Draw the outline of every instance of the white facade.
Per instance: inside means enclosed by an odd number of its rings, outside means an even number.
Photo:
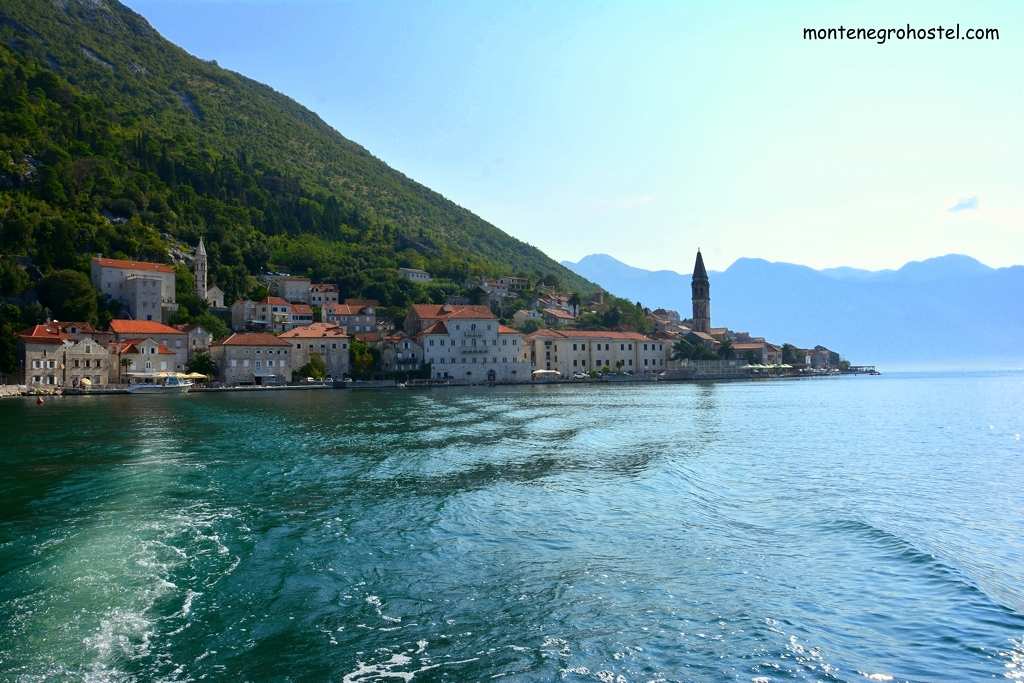
[[[509,382],[529,381],[531,369],[523,336],[520,332],[500,325],[496,319],[477,318],[459,318],[435,323],[422,332],[418,337],[423,349],[425,363],[430,364],[432,378],[450,380],[457,383],[476,384],[492,381]]]
[[[124,304],[133,319],[162,321],[165,314],[176,309],[175,296],[175,272],[171,265],[94,257],[91,263],[91,278],[93,285],[101,294]]]
[[[664,370],[669,346],[665,341],[651,339],[642,334],[630,332],[569,331],[541,330],[527,337],[533,369],[558,371],[565,377],[576,373],[602,369],[615,372],[629,372],[633,374],[655,374]]]

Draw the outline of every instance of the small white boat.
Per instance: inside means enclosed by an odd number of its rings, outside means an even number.
[[[175,374],[167,374],[169,375],[155,377],[142,382],[133,383],[128,386],[129,393],[136,394],[149,394],[186,393],[195,383],[191,380]]]

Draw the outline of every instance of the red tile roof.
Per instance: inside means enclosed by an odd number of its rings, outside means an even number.
[[[767,346],[766,342],[734,342],[732,346],[734,350],[759,350]]]
[[[313,310],[311,306],[303,303],[295,303],[291,305],[291,312],[293,316],[298,316],[302,315],[311,316],[313,315]]]
[[[282,297],[274,296],[267,296],[266,298],[261,300],[255,303],[261,304],[270,305],[286,306],[290,305],[288,301]]]
[[[556,318],[568,320],[573,320],[574,318],[572,314],[562,309],[556,308],[543,308],[543,313]]]
[[[347,303],[341,304],[336,304],[332,303],[324,305],[323,310],[326,314],[337,316],[346,316],[362,314],[364,310],[371,306],[367,304],[351,304]]]
[[[111,345],[113,352],[117,354],[134,353],[139,353],[138,345],[147,340],[141,338],[119,341]],[[162,342],[157,342],[158,346],[157,355],[175,355],[175,352],[170,349]],[[157,340],[150,340],[155,342]]]
[[[311,283],[311,291],[320,292],[337,292],[338,290],[337,285],[328,283]]]
[[[498,332],[500,334],[522,334],[521,332],[505,325],[499,325]]]
[[[343,303],[349,305],[363,307],[376,307],[380,305],[378,300],[370,299],[346,298]]]
[[[345,329],[334,324],[329,323],[318,322],[294,328],[279,335],[279,338],[289,339],[294,338],[304,339],[311,338],[321,338],[325,337],[342,338],[348,336]]]
[[[267,333],[234,333],[223,340],[214,343],[215,345],[224,346],[290,346],[289,342],[271,334]]]
[[[153,271],[169,273],[175,272],[173,266],[166,264],[147,262],[105,258],[101,257],[95,257],[91,260],[101,267],[110,268]]]
[[[365,342],[374,343],[381,341],[382,335],[378,332],[359,332],[352,335],[355,339]]]
[[[445,323],[441,320],[436,320],[418,334],[423,335],[434,335],[449,334]]]
[[[426,320],[439,319],[443,320],[452,319],[496,319],[496,317],[487,305],[463,305],[441,304],[414,304],[411,310],[416,317]]]
[[[540,329],[528,335],[528,339],[539,336],[542,337],[552,337],[568,339],[580,338],[593,339],[625,340],[638,341],[655,341],[640,333],[634,332],[591,330],[570,330],[566,331],[546,329]]]
[[[156,321],[142,320],[128,320],[116,319],[110,321],[110,328],[114,333],[119,334],[146,335],[157,334],[166,335],[164,334],[178,335],[185,334],[182,331]]]
[[[18,336],[23,342],[32,343],[46,343],[59,344],[68,339],[68,336],[60,330],[58,326],[51,324],[37,324],[20,332]]]

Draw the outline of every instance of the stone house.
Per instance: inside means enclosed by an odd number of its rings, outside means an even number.
[[[281,334],[278,338],[287,341],[291,347],[291,370],[297,370],[309,362],[311,354],[316,353],[323,359],[330,377],[340,379],[348,374],[350,354],[349,347],[350,337],[342,327],[329,323],[317,322],[291,329]]]
[[[94,257],[91,262],[91,278],[93,285],[101,295],[122,303],[131,317],[141,320],[154,320],[161,321],[178,308],[175,299],[175,271],[172,266],[165,264]]]
[[[175,357],[173,364],[167,371],[184,372],[189,358],[188,335],[183,331],[156,321],[115,319],[110,322],[110,328],[117,342],[150,338],[165,346],[174,353]]]
[[[212,344],[210,353],[218,368],[218,378],[228,385],[249,384],[263,385],[288,383],[292,368],[290,342],[268,333],[259,332],[241,333],[236,332],[223,340]]]

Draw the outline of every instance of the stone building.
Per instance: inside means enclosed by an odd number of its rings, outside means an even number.
[[[446,379],[459,383],[474,384],[492,381],[501,382],[529,381],[531,370],[522,333],[500,324],[488,307],[475,305],[456,306],[444,304],[416,304],[411,307],[405,322],[406,332],[415,337],[423,349],[424,361],[431,365],[431,376],[435,379]]]
[[[222,341],[212,343],[210,354],[217,366],[219,379],[229,385],[245,384],[266,385],[287,383],[291,375],[291,345],[289,341],[263,332],[241,333],[236,332]]]
[[[186,332],[155,321],[114,319],[110,323],[110,328],[114,335],[114,341],[121,342],[132,340],[151,339],[166,346],[174,355],[174,360],[172,365],[165,370],[170,371],[184,372],[189,358],[188,336]]]
[[[383,338],[378,346],[381,352],[380,361],[381,369],[387,372],[415,372],[422,367],[424,360],[424,349],[417,339],[410,337],[403,332],[399,332]]]
[[[323,321],[335,324],[344,327],[350,334],[360,332],[375,332],[377,324],[375,303],[370,301],[346,300],[346,303],[325,305],[320,312]]]
[[[209,348],[213,340],[213,335],[201,326],[196,324],[180,324],[173,327],[186,334],[187,359],[191,360],[194,355],[198,353],[209,352]]]
[[[102,343],[85,334],[77,334],[73,337],[62,330],[60,325],[47,322],[22,331],[18,337],[19,378],[22,383],[32,386],[67,387],[80,387],[88,385],[105,385],[109,383],[111,363],[109,353]],[[70,323],[73,327],[79,323]]]
[[[94,257],[91,262],[91,278],[93,285],[102,296],[106,296],[123,304],[132,318],[140,320],[154,320],[161,321],[178,308],[175,299],[175,272],[172,266],[165,264]]]
[[[566,377],[582,371],[600,370],[628,372],[635,374],[656,374],[664,370],[671,351],[670,345],[664,340],[651,339],[642,334],[633,332],[566,330],[541,329],[527,336],[526,341],[533,370],[556,370]]]
[[[153,338],[116,340],[110,347],[113,370],[120,384],[144,383],[153,381],[164,373],[179,372],[183,370],[177,367],[177,354],[164,343]]]
[[[291,302],[311,303],[311,288],[312,284],[309,278],[297,276],[285,275],[274,275],[269,280],[270,293]]]
[[[691,282],[692,302],[692,323],[691,327],[695,332],[709,333],[711,329],[710,296],[710,283],[700,250],[698,250]]]
[[[339,291],[337,285],[326,283],[312,283],[310,289],[310,303],[322,309],[326,305],[339,303]]]
[[[197,296],[200,300],[204,301],[214,308],[224,308],[224,293],[218,286],[208,287],[208,257],[202,237],[201,237],[195,251],[193,263],[193,271]]]
[[[324,362],[330,377],[340,379],[349,373],[349,344],[350,338],[343,328],[330,323],[317,322],[308,325],[296,327],[281,334],[278,338],[287,341],[291,347],[291,370],[297,370],[309,362],[311,354],[317,353]]]

